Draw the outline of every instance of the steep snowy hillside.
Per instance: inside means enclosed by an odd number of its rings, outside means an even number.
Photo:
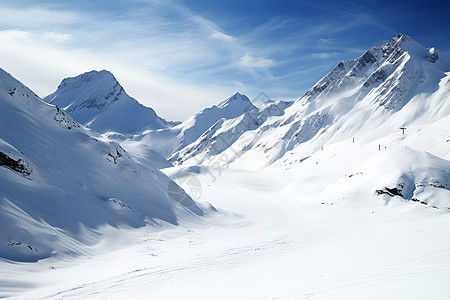
[[[126,93],[123,88],[110,72],[104,70],[102,71],[91,71],[78,76],[64,79],[60,84],[55,92],[44,98],[44,101],[55,105],[63,109],[71,115],[77,122],[98,132],[103,133],[111,131],[123,134],[131,134],[147,129],[157,129],[169,127],[175,124],[166,121],[158,116],[153,109],[144,106],[128,95]]]
[[[199,215],[203,212],[176,184],[149,163],[136,160],[117,144],[103,139],[96,133],[79,125],[63,110],[40,100],[34,93],[6,72],[0,69],[0,223],[0,258],[23,261],[34,261],[61,253],[77,254],[86,251],[86,246],[94,245],[100,241],[102,232],[110,228],[152,226],[163,222],[177,224],[181,218]],[[170,197],[170,193],[176,193],[178,197]]]
[[[417,137],[417,145],[405,144],[413,148],[418,148],[448,159],[448,153],[437,145],[426,147],[418,136],[432,123],[439,122],[448,125],[448,119],[444,120],[450,113],[450,104],[448,100],[450,88],[449,82],[450,60],[446,55],[432,48],[428,49],[422,46],[406,35],[400,34],[381,47],[373,47],[356,60],[340,62],[336,67],[287,109],[284,115],[278,118],[270,118],[254,130],[241,135],[225,147],[220,139],[209,141],[208,148],[198,143],[189,151],[196,154],[182,157],[178,164],[195,164],[200,161],[207,165],[218,165],[254,169],[259,169],[275,163],[282,167],[294,162],[298,162],[326,146],[339,141],[355,139],[359,142],[373,142],[388,135],[400,133],[399,127],[407,127],[405,138],[413,139],[413,135]],[[435,142],[444,138],[438,136],[445,132],[430,131],[435,137]],[[210,152],[211,148],[219,150]]]
[[[234,95],[226,99],[217,105],[204,109],[198,113],[175,127],[156,130],[148,130],[120,144],[131,151],[135,148],[148,147],[165,157],[170,157],[173,153],[182,149],[196,140],[207,130],[217,122],[221,120],[226,120],[235,118],[247,112],[257,109],[246,96],[236,93]]]

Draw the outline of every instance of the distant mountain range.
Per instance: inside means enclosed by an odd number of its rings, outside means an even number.
[[[195,164],[199,163],[223,166],[227,165],[257,169],[273,164],[284,165],[292,163],[326,145],[348,139],[376,139],[399,131],[399,127],[409,127],[418,124],[428,125],[448,117],[450,113],[448,95],[450,88],[448,84],[450,68],[450,61],[449,57],[433,48],[428,49],[422,46],[406,35],[401,34],[393,38],[383,46],[371,48],[360,57],[354,60],[341,62],[301,97],[288,107],[278,105],[275,110],[280,117],[270,118],[262,122],[258,114],[250,118],[253,122],[244,120],[250,116],[242,116],[216,128],[194,143],[180,156],[176,154],[178,164]],[[218,160],[218,155],[223,158]]]

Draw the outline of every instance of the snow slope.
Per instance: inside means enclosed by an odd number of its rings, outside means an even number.
[[[0,124],[0,228],[0,258],[21,261],[34,261],[63,253],[79,254],[102,240],[102,231],[111,228],[149,226],[161,221],[170,224],[178,224],[179,220],[203,214],[202,210],[188,197],[174,198],[170,196],[170,186],[173,192],[178,188],[175,183],[148,162],[135,159],[117,144],[103,139],[96,133],[79,125],[64,111],[39,99],[33,92],[0,68]],[[183,190],[178,190],[179,195],[185,195]]]
[[[203,168],[201,172],[192,172],[193,168],[177,167],[166,171],[172,176],[196,176],[203,188],[201,202],[209,201],[224,213],[211,215],[200,222],[194,222],[159,232],[149,231],[145,228],[125,230],[117,237],[128,242],[113,251],[101,247],[92,256],[63,260],[52,258],[33,264],[2,264],[0,271],[0,291],[13,299],[34,298],[57,299],[121,299],[125,298],[188,299],[363,299],[446,299],[450,292],[447,282],[450,275],[450,240],[448,236],[450,225],[449,215],[417,202],[407,203],[399,198],[387,204],[373,193],[368,199],[346,193],[356,186],[360,190],[358,175],[344,177],[342,167],[353,160],[343,153],[333,158],[332,151],[325,150],[301,168],[284,171],[253,172],[238,170],[219,170]],[[337,185],[336,179],[348,180],[347,184]]]
[[[126,93],[123,88],[111,73],[105,70],[100,71],[93,71],[82,74],[75,77],[65,78],[60,84],[55,92],[45,97],[44,101],[55,105],[62,108],[72,116],[77,122],[98,132],[103,133],[111,131],[123,134],[130,134],[147,129],[158,129],[172,126],[174,123],[168,122],[158,116],[153,109],[144,106],[128,95]]]

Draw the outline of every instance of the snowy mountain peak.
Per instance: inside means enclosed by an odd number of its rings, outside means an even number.
[[[124,91],[123,87],[118,82],[113,75],[109,71],[103,70],[101,71],[92,71],[73,77],[65,78],[58,87],[57,91],[44,98],[47,102],[58,105],[69,112],[74,112],[79,110],[88,109],[101,110],[119,100],[119,98]]]
[[[392,62],[399,57],[405,52],[407,52],[411,55],[417,55],[424,58],[429,51],[423,46],[407,35],[403,34],[400,34],[392,38],[391,38],[389,42],[382,46],[383,57],[389,57]]]
[[[235,109],[240,109],[244,108],[245,112],[246,111],[256,108],[252,103],[247,96],[243,95],[238,92],[235,93],[235,94],[218,104],[217,107],[222,109],[225,108]]]
[[[104,70],[99,71],[93,70],[92,71],[86,72],[82,74],[77,76],[64,79],[61,84],[62,86],[69,84],[75,85],[77,81],[78,82],[85,82],[83,83],[94,81],[103,81],[103,83],[107,83],[108,82],[113,83],[117,83],[117,81],[114,76],[110,71]]]
[[[391,38],[389,42],[386,44],[400,44],[402,45],[410,43],[417,43],[413,38],[403,33],[401,33],[396,36]]]
[[[76,121],[101,133],[112,131],[124,134],[134,133],[146,129],[158,129],[173,125],[158,116],[157,116],[153,109],[144,106],[128,95],[112,73],[103,69],[102,71],[92,71],[73,77],[65,78],[58,87],[56,91],[44,98],[44,101],[59,106],[69,113]]]
[[[388,109],[398,110],[408,102],[415,89],[431,90],[437,87],[433,77],[443,77],[445,72],[450,71],[450,59],[444,54],[438,53],[434,48],[428,49],[420,44],[410,37],[404,34],[399,34],[380,47],[372,47],[357,59],[341,62],[298,100],[301,102],[320,101],[332,95],[344,94],[352,90],[360,94],[354,100],[361,99],[370,93],[376,96],[374,102]],[[430,79],[435,87],[427,84]],[[313,108],[324,104],[317,103]]]

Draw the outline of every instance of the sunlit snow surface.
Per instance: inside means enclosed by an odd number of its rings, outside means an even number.
[[[330,168],[331,153],[325,153],[304,164],[304,168],[286,173],[273,172],[265,173],[230,170],[203,170],[199,173],[183,172],[185,176],[194,176],[201,182],[202,194],[201,200],[211,203],[220,211],[200,222],[185,222],[179,226],[158,230],[152,228],[109,230],[113,240],[83,249],[84,256],[69,256],[47,259],[33,264],[1,262],[1,296],[15,296],[19,298],[78,299],[97,298],[102,299],[145,298],[166,299],[446,299],[450,292],[448,281],[450,274],[450,218],[448,212],[394,198],[387,205],[383,199],[373,195],[366,199],[364,190],[370,186],[364,173],[347,178],[337,164]],[[167,172],[175,175],[180,170],[172,169]]]
[[[18,82],[8,79],[0,92],[3,100],[1,133],[0,151],[9,155],[8,167],[0,167],[1,232],[0,296],[21,299],[303,299],[448,299],[450,295],[450,144],[450,61],[445,55],[419,45],[407,36],[399,35],[382,47],[374,47],[356,60],[341,63],[295,103],[271,102],[256,109],[252,107],[236,117],[233,113],[249,100],[240,94],[227,99],[224,106],[205,110],[183,123],[166,129],[145,132],[119,145],[82,127],[61,111],[34,98],[32,93]],[[171,151],[157,154],[152,144],[159,142],[174,142],[166,147],[173,150],[173,167],[164,159]],[[194,142],[185,146],[182,131]],[[238,106],[232,111],[222,110],[231,104]],[[8,239],[10,235],[20,236],[24,241]],[[172,181],[153,166],[162,168]],[[191,198],[176,187],[180,185]]]

